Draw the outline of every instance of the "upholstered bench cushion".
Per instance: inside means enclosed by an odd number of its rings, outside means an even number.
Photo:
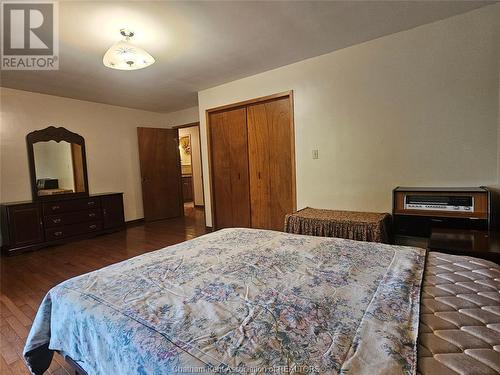
[[[500,374],[500,267],[492,262],[476,258],[431,252],[428,255],[422,289],[418,357],[418,372],[423,375]]]
[[[292,214],[286,215],[284,232],[314,236],[335,237],[363,241],[389,243],[391,235],[391,215],[387,213],[359,212],[322,209],[318,209],[307,207]]]

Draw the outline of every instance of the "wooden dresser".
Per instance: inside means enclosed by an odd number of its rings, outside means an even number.
[[[4,203],[0,205],[1,221],[1,242],[3,254],[11,254],[90,237],[123,229],[125,225],[122,193],[103,193],[81,197],[73,197],[63,196],[59,199],[52,199],[48,201],[35,201]]]

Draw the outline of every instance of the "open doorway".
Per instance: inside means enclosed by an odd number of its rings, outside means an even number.
[[[201,158],[201,148],[199,132],[199,123],[172,128],[149,128],[137,127],[138,137],[139,155],[144,213],[144,218],[146,222],[185,216],[185,224],[204,222],[204,209]]]
[[[182,181],[182,191],[184,207],[184,214],[187,216],[195,216],[197,211],[203,210],[204,205],[201,157],[199,123],[195,123],[178,127],[179,139],[179,147]]]

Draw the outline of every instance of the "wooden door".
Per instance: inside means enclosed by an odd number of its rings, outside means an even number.
[[[174,129],[144,128],[138,127],[139,154],[142,183],[142,191],[144,211],[144,217],[146,221],[150,221],[183,216],[183,209],[181,179],[180,158],[178,146],[178,131]]]
[[[217,229],[228,227],[250,227],[250,212],[248,166],[246,112],[245,107],[221,112],[217,112],[209,114],[209,121],[212,175],[212,193],[214,209],[214,225]]]
[[[71,143],[71,148],[72,162],[74,182],[74,191],[77,193],[86,192],[85,183],[85,178],[83,165],[84,165],[83,161],[83,157],[82,146],[75,143]]]
[[[248,141],[251,211],[251,219],[252,227],[277,230],[284,230],[284,218],[287,213],[292,213],[295,207],[294,174],[294,154],[293,131],[291,119],[291,108],[290,97],[285,97],[278,99],[247,106]]]

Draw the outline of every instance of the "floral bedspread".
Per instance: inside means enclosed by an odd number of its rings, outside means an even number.
[[[40,374],[47,368],[54,350],[73,358],[88,374],[189,374],[210,373],[255,374],[415,374],[420,288],[426,252],[422,249],[340,239],[315,237],[252,229],[226,229],[160,250],[139,256],[63,282],[48,292],[40,307],[30,332],[24,351],[25,358],[33,373]]]

